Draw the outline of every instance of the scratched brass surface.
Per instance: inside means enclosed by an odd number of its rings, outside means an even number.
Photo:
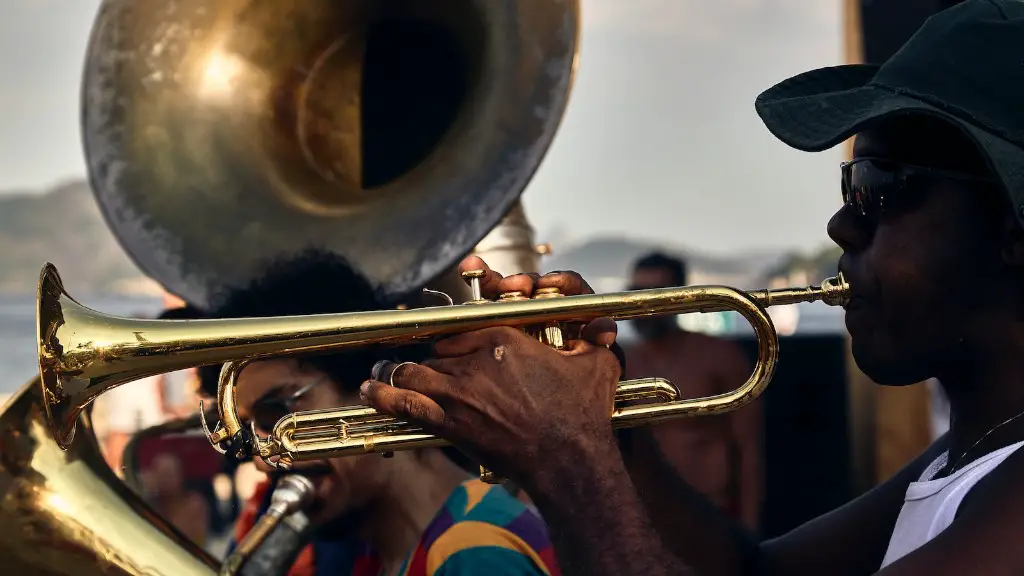
[[[144,272],[185,301],[205,307],[224,289],[244,284],[262,271],[268,259],[293,255],[312,246],[346,257],[386,294],[402,295],[420,288],[459,261],[515,204],[553,141],[568,101],[579,54],[580,1],[576,0],[106,0],[101,4],[88,47],[82,91],[83,144],[92,188],[110,229]]]
[[[0,412],[0,573],[21,576],[214,576],[217,564],[212,558],[174,530],[114,475],[101,456],[87,417],[83,417],[75,440],[65,452],[53,441],[40,398],[40,384],[35,378],[13,396]]]

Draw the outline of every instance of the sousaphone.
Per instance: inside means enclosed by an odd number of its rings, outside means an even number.
[[[158,2],[109,0],[101,7],[85,70],[83,136],[92,188],[111,230],[139,267],[168,291],[199,307],[211,306],[225,289],[246,285],[271,261],[315,246],[345,257],[387,296],[414,293],[452,267],[511,211],[551,144],[567,103],[577,59],[579,17],[577,0],[181,0]]]
[[[312,246],[345,257],[388,297],[406,296],[441,280],[460,258],[479,245],[503,260],[505,273],[537,268],[532,233],[517,201],[552,142],[567,103],[578,54],[579,0],[105,0],[99,8],[85,63],[82,94],[83,144],[93,192],[111,231],[140,269],[176,296],[199,307],[213,306],[225,290],[250,283],[269,261],[293,256]],[[0,496],[0,555],[12,572],[27,576],[58,574],[195,575],[215,573],[214,560],[187,542],[103,468],[89,425],[83,421],[69,451],[61,451],[47,431],[39,383],[27,385],[0,413]]]

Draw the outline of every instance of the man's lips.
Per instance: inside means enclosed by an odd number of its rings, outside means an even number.
[[[279,475],[285,475],[285,474],[302,476],[314,481],[327,476],[333,471],[330,466],[326,464],[316,463],[310,463],[294,466],[286,472],[278,472]]]
[[[838,267],[839,274],[843,276],[850,285],[850,293],[846,303],[842,307],[847,311],[855,310],[863,307],[866,302],[863,296],[857,293],[857,288],[859,283],[855,275],[851,273],[849,266],[844,262],[846,254],[840,260]]]
[[[292,472],[312,479],[315,478],[329,475],[332,471],[331,467],[325,464],[313,465],[301,468],[294,468]]]
[[[844,306],[844,309],[848,312],[862,308],[863,308],[866,303],[865,299],[863,297],[853,294],[852,293],[847,302]]]

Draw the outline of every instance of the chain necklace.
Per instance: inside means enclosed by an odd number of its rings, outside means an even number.
[[[960,456],[949,470],[947,476],[951,475],[956,471],[957,467],[964,458],[987,437],[996,430],[1024,415],[1024,410],[990,429],[977,441],[964,452]]]

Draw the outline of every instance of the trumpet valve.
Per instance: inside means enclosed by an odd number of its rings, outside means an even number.
[[[513,291],[501,294],[499,298],[499,302],[505,302],[522,301],[529,300],[519,291]]]
[[[558,349],[564,348],[564,344],[560,328],[556,325],[551,326],[533,327],[534,328],[524,327],[523,330],[533,337],[537,338],[541,342]],[[499,302],[507,302],[526,301],[531,299],[519,291],[512,291],[501,294],[499,298]]]
[[[544,326],[538,334],[538,339],[543,343],[556,349],[560,350],[565,348],[565,340],[564,333],[561,326],[557,323],[551,323]],[[536,290],[534,294],[534,299],[547,299],[560,298],[564,296],[557,287],[549,287]]]
[[[480,285],[481,280],[486,274],[485,270],[467,270],[461,274],[462,278],[466,281],[470,288],[471,292],[471,298],[467,303],[473,304],[487,302],[482,296],[481,283]]]
[[[564,335],[560,326],[556,325],[551,325],[543,328],[538,335],[538,339],[543,343],[558,350],[561,350],[565,348],[565,342]]]
[[[559,288],[555,287],[549,287],[545,288],[541,288],[536,290],[534,294],[534,299],[542,299],[557,298],[564,297]]]

